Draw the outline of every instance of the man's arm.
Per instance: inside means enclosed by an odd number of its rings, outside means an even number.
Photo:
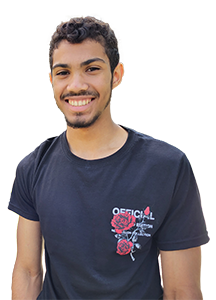
[[[203,300],[202,295],[200,287],[200,281],[201,259],[201,247],[184,250],[174,251],[161,251],[161,260],[162,272],[164,287],[164,300],[176,300],[174,299],[183,300]]]
[[[20,216],[19,220],[17,232],[17,256],[14,268],[12,282],[12,300],[36,300],[42,288],[43,271],[42,268],[42,238],[40,226],[40,223],[28,220],[21,217]]]

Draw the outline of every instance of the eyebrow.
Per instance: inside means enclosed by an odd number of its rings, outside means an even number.
[[[90,64],[94,62],[99,61],[105,63],[106,63],[103,59],[99,58],[94,58],[87,60],[81,63],[80,66],[82,67]],[[61,63],[54,65],[52,68],[53,71],[55,68],[69,68],[71,67],[67,64],[62,64]]]
[[[52,68],[53,71],[55,68],[69,68],[69,65],[67,64],[62,64],[61,63],[54,65]]]
[[[99,58],[93,58],[91,59],[90,59],[86,61],[81,63],[81,67],[84,66],[88,65],[94,62],[99,61],[105,63],[106,63],[103,59]]]

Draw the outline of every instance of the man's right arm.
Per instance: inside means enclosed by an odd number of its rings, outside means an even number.
[[[42,264],[42,237],[41,230],[39,222],[32,221],[19,217],[18,227],[17,232],[17,256],[13,272],[12,285],[12,300],[36,300],[42,288],[43,275]]]

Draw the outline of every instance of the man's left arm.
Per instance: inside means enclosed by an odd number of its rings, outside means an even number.
[[[164,289],[164,300],[176,300],[174,299],[183,300],[201,300],[203,299],[200,287],[201,256],[201,248],[199,247],[184,250],[172,251],[160,251],[161,259],[162,273]]]

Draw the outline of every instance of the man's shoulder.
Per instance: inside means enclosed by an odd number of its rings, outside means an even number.
[[[22,159],[18,165],[18,169],[22,170],[33,169],[37,167],[41,162],[48,152],[52,151],[54,144],[58,143],[59,140],[62,135],[61,135],[59,136],[58,136],[50,138],[47,139],[43,142],[34,150]]]
[[[135,142],[136,148],[135,146],[136,151],[143,154],[153,158],[154,159],[166,159],[181,160],[183,156],[185,156],[184,152],[178,148],[174,146],[169,143],[145,134],[139,132],[132,129],[129,129],[134,136],[136,143]]]

